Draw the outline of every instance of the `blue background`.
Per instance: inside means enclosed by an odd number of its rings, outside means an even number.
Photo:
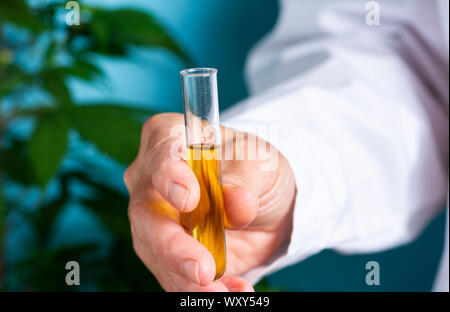
[[[146,10],[155,15],[170,31],[195,62],[195,66],[214,67],[219,69],[219,82],[220,104],[222,109],[230,106],[247,96],[243,75],[243,67],[247,53],[254,43],[272,28],[278,15],[277,1],[245,0],[219,0],[215,1],[195,0],[128,0],[110,1],[85,1],[93,4],[111,7],[120,6],[132,6]],[[298,291],[345,291],[349,290],[378,291],[426,291],[431,289],[443,245],[445,216],[441,214],[428,227],[418,240],[411,244],[387,252],[357,256],[343,256],[330,251],[325,251],[298,264],[276,273],[269,277],[271,286]],[[181,89],[179,72],[184,66],[177,58],[161,50],[151,50],[135,49],[127,61],[119,61],[109,58],[99,58],[98,62],[103,65],[109,78],[107,87],[100,85],[90,86],[74,80],[71,85],[78,101],[97,100],[119,102],[131,102],[137,105],[167,111],[182,111]],[[62,222],[61,229],[66,229],[77,224],[78,232],[82,229],[95,229],[96,225],[84,212],[73,209]],[[366,286],[365,281],[365,263],[372,260],[379,262],[381,270],[381,286]],[[120,178],[121,172],[117,172],[116,178]],[[120,171],[124,168],[115,168]]]

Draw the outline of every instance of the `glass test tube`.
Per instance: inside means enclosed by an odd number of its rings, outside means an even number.
[[[189,233],[209,250],[215,260],[216,268],[215,279],[221,278],[226,268],[226,251],[224,231],[224,205],[220,163],[221,149],[221,139],[219,115],[217,84],[217,70],[212,68],[193,68],[181,71],[183,90],[186,133],[188,152],[187,162],[197,178],[200,186],[201,194],[199,203],[195,210],[189,213],[181,213],[180,222]]]

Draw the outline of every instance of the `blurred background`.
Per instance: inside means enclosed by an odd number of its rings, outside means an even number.
[[[277,1],[239,0],[200,1],[196,0],[127,0],[80,1],[80,25],[67,26],[66,21],[66,1],[26,0],[0,0],[0,282],[0,291],[34,290],[39,291],[161,291],[159,285],[135,255],[132,249],[126,210],[128,198],[122,179],[123,171],[136,155],[142,122],[154,113],[169,111],[182,112],[182,97],[179,70],[196,66],[219,68],[219,100],[223,110],[248,96],[243,73],[246,56],[252,46],[274,26],[279,10]],[[300,263],[269,276],[257,285],[257,291],[427,291],[431,289],[443,245],[445,217],[441,213],[414,243],[382,253],[351,256],[343,256],[327,250]],[[79,261],[81,268],[81,286],[70,287],[65,284],[65,263],[72,260]],[[381,269],[381,286],[365,285],[365,264],[372,260],[379,261]]]

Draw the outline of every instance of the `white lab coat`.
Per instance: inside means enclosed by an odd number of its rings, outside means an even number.
[[[265,264],[243,275],[254,283],[264,276],[282,268],[296,263],[328,247],[343,253],[376,252],[412,241],[444,206],[448,190],[448,139],[449,133],[448,90],[448,0],[436,1],[380,1],[380,25],[366,25],[366,1],[314,1],[282,0],[279,19],[273,30],[250,52],[246,68],[246,77],[252,96],[222,114],[223,124],[243,130],[248,130],[247,126],[257,124],[270,125],[278,129],[276,140],[266,131],[257,134],[270,141],[285,155],[294,171],[298,190],[293,219],[293,229],[289,244],[280,248],[279,253]],[[446,244],[434,290],[449,291],[448,257],[448,219]]]

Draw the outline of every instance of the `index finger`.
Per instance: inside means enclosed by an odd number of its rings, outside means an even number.
[[[183,212],[188,212],[194,210],[200,198],[200,188],[197,180],[194,174],[182,157],[185,148],[184,121],[182,114],[161,114],[153,117],[145,124],[146,131],[143,131],[143,157],[144,165],[149,168],[149,176],[153,185],[162,197],[179,210]],[[174,133],[174,129],[182,130]]]

